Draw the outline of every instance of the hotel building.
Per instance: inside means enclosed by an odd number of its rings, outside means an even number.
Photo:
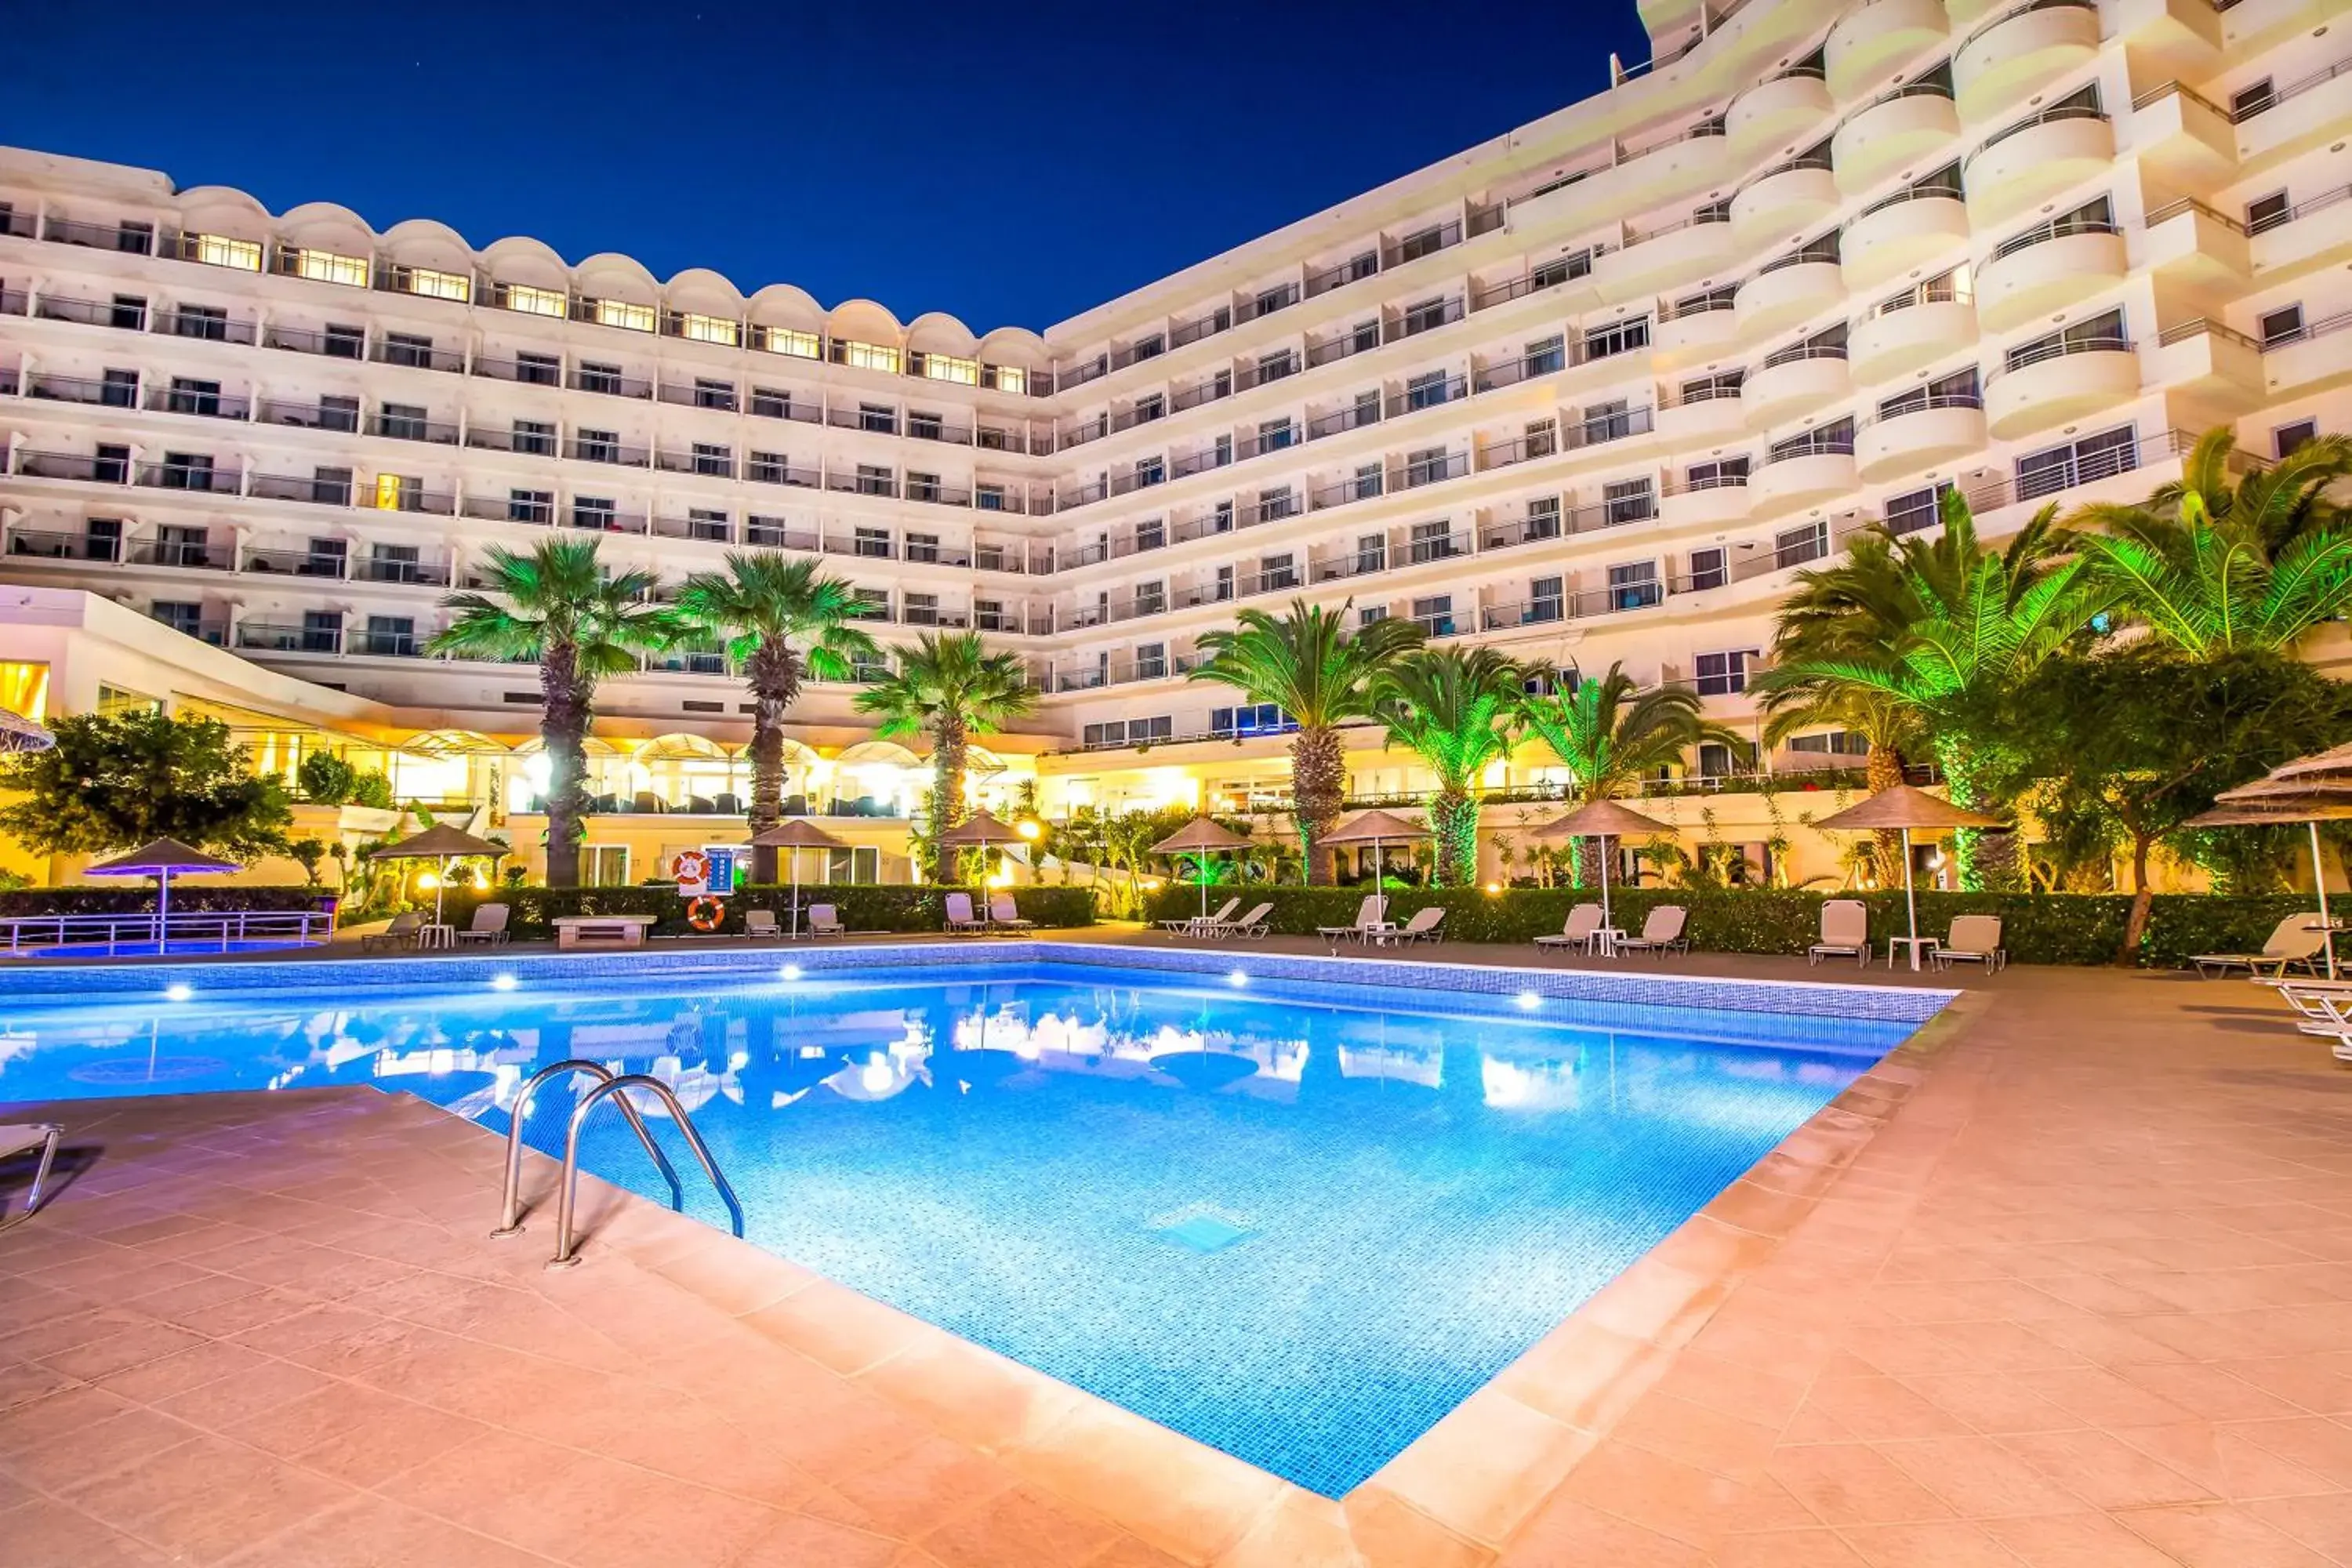
[[[971,626],[1027,661],[1042,695],[1035,719],[988,744],[982,790],[1035,783],[1038,806],[1276,806],[1285,790],[1281,716],[1185,678],[1202,633],[1301,595],[1546,665],[1693,685],[1717,718],[1752,729],[1747,688],[1791,575],[1865,527],[1934,528],[1938,491],[1958,487],[1997,536],[2048,503],[2138,497],[2173,476],[2195,432],[2229,423],[2253,459],[2352,424],[2352,7],[2342,0],[1643,1],[1655,57],[1596,96],[1048,329],[988,331],[688,270],[664,282],[624,255],[567,260],[528,237],[478,245],[423,218],[379,231],[327,202],[273,216],[243,193],[67,157],[0,151],[0,654],[16,688],[49,681],[49,710],[151,699],[227,713],[273,767],[320,744],[380,759],[402,795],[530,816],[538,688],[530,668],[430,658],[443,594],[475,582],[483,549],[593,531],[612,561],[676,582],[744,548],[815,554],[868,600],[880,639]],[[604,688],[590,876],[636,879],[670,842],[727,832],[744,783],[745,694],[715,651],[678,651]],[[905,875],[898,817],[919,794],[919,757],[868,739],[845,684],[814,686],[797,710],[791,796],[839,823],[875,818],[862,874]],[[1358,796],[1412,793],[1423,775],[1366,729],[1351,761]],[[1759,762],[1781,776],[1856,763],[1849,737],[1820,732]],[[1706,830],[1761,841],[1764,817],[1727,792]],[[1559,774],[1536,745],[1489,782],[1535,791]],[[1687,784],[1750,765],[1713,747],[1688,760]]]

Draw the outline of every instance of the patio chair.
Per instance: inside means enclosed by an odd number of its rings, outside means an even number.
[[[393,948],[414,945],[418,932],[426,921],[422,910],[405,910],[395,914],[383,931],[362,937],[361,943],[362,952],[383,947]]]
[[[1394,943],[1399,945],[1425,942],[1434,944],[1444,940],[1439,928],[1447,911],[1441,906],[1428,906],[1415,911],[1405,925],[1390,931],[1379,931],[1371,933],[1374,941],[1382,944]]]
[[[12,1216],[0,1215],[0,1232],[8,1229],[31,1217],[41,1206],[44,1185],[50,1174],[64,1129],[56,1123],[0,1124],[0,1159],[8,1159],[38,1149],[39,1156],[24,1209]]]
[[[1689,953],[1689,941],[1686,931],[1687,911],[1683,906],[1660,905],[1648,911],[1641,934],[1620,939],[1615,945],[1621,952],[1636,950],[1653,952],[1662,958],[1669,951]]]
[[[1854,955],[1860,967],[1866,967],[1870,958],[1867,907],[1858,900],[1831,900],[1822,906],[1818,941],[1808,949],[1809,964],[1818,964],[1824,956]]]
[[[2191,956],[2190,961],[2201,977],[2210,977],[2242,968],[2257,976],[2266,973],[2282,978],[2288,968],[2298,966],[2315,974],[2315,959],[2324,949],[2326,936],[2315,911],[2288,915],[2276,925],[2260,953],[2209,953]]]
[[[1335,942],[1341,940],[1364,941],[1370,931],[1381,924],[1383,919],[1387,902],[1384,894],[1365,895],[1360,901],[1355,922],[1350,926],[1318,927],[1318,936]]]
[[[949,934],[985,934],[989,928],[987,919],[975,914],[971,895],[963,892],[950,892],[945,899],[945,931]]]
[[[1225,923],[1240,905],[1239,897],[1230,897],[1215,913],[1163,920],[1157,922],[1160,929],[1180,936],[1200,935]]]
[[[1035,930],[1035,922],[1020,916],[1014,898],[1009,892],[991,896],[988,921],[991,929],[1014,932],[1024,932]]]
[[[1272,914],[1276,906],[1270,901],[1263,901],[1237,919],[1220,927],[1217,934],[1241,939],[1262,940],[1270,933]]]
[[[509,941],[509,906],[503,902],[489,902],[476,907],[467,928],[456,934],[459,945],[478,943],[489,946],[505,945]]]
[[[835,907],[828,902],[810,905],[806,912],[808,934],[813,938],[845,935],[846,929],[838,917]]]
[[[1947,940],[1937,946],[1934,956],[1939,969],[1948,970],[1955,961],[1982,963],[1988,973],[1997,973],[2006,965],[2006,953],[2002,947],[2002,921],[1998,915],[1973,914],[1954,917]]]
[[[775,910],[764,908],[751,908],[744,910],[744,925],[746,937],[752,940],[776,941],[782,939],[783,931]]]
[[[1587,902],[1574,905],[1559,934],[1537,936],[1534,941],[1537,945],[1550,947],[1571,947],[1580,952],[1590,952],[1594,933],[1600,929],[1603,911],[1599,904]]]

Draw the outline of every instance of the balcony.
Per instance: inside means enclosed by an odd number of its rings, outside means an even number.
[[[2275,282],[2334,265],[2345,246],[2352,244],[2352,185],[2340,185],[2281,210],[2252,226],[2250,252],[2253,268],[2263,278]]]
[[[234,567],[233,549],[226,546],[215,547],[207,541],[139,541],[128,545],[126,560],[131,565],[229,573]]]
[[[563,456],[573,460],[640,468],[650,468],[651,454],[648,448],[598,437],[581,438],[576,437],[563,444]]]
[[[2077,221],[2055,230],[2048,224],[2002,243],[1977,271],[1977,314],[1986,330],[2005,332],[2100,293],[2123,280],[2129,268],[2125,237],[2113,223]]]
[[[143,303],[133,300],[118,302],[88,300],[71,297],[43,293],[32,309],[35,318],[136,331],[146,331],[148,312]]]
[[[294,402],[263,399],[256,405],[254,418],[259,423],[289,427],[309,428],[346,434],[356,433],[361,423],[355,399],[350,400],[350,405]]]
[[[1653,331],[1652,353],[1654,362],[1663,368],[1672,368],[1717,358],[1738,342],[1740,336],[1735,293],[1719,290],[1661,309]]]
[[[1659,506],[1663,524],[1674,528],[1701,528],[1727,526],[1747,521],[1752,510],[1748,473],[1715,476],[1696,483],[1683,477],[1670,480]]]
[[[144,225],[127,223],[100,223],[74,220],[50,215],[43,221],[42,237],[46,241],[137,255],[154,254],[154,237],[152,229]]]
[[[351,580],[364,583],[429,587],[450,586],[451,577],[448,566],[382,556],[366,556],[351,563],[349,574]]]
[[[1741,396],[1745,422],[1751,430],[1759,430],[1786,422],[1851,395],[1853,385],[1845,347],[1800,345],[1771,355],[1744,380]]]
[[[2138,395],[2141,381],[2137,357],[2129,342],[2113,338],[2095,338],[2012,353],[2011,364],[1988,381],[1985,397],[1989,434],[1997,438],[2008,439],[2038,432],[2132,400]]]
[[[1842,451],[1834,444],[1769,463],[1753,474],[1748,488],[1754,515],[1769,517],[1850,494],[1859,484],[1858,466],[1848,441]]]
[[[272,349],[356,361],[366,357],[366,342],[364,333],[355,329],[316,331],[289,326],[273,324],[267,328],[264,336],[264,345]]]
[[[2190,198],[2182,198],[2146,213],[2136,261],[2158,279],[2159,289],[2181,289],[2191,292],[2220,291],[2227,298],[2241,293],[2254,272],[2252,246],[2245,224]],[[2282,279],[2266,274],[2266,281],[2274,285]]]
[[[2092,61],[2100,46],[2100,23],[2095,6],[2087,0],[2034,0],[2029,5],[1993,18],[1967,37],[1954,54],[1952,69],[1958,108],[1964,121],[1982,121],[2011,105],[2021,103],[2060,78]]]
[[[650,536],[719,543],[733,543],[735,531],[734,523],[730,517],[676,517],[656,515],[651,519],[649,529]]]
[[[1715,206],[1661,227],[1645,230],[1627,229],[1624,246],[1600,258],[1594,268],[1593,282],[1603,300],[1621,302],[1696,281],[1734,261],[1740,245],[1727,212]]]
[[[345,574],[349,561],[344,553],[305,550],[278,550],[248,548],[244,551],[237,569],[249,574],[289,576],[341,581]]]
[[[1968,158],[1963,175],[1971,223],[1980,226],[2002,223],[2049,197],[2084,183],[2113,165],[2116,147],[2113,125],[2101,111],[2087,107],[2061,105],[1997,133]]]
[[[2240,110],[2234,117],[2241,174],[2275,168],[2280,163],[2321,145],[2341,142],[2352,115],[2352,56],[2324,64],[2278,86],[2269,99]]]
[[[1842,17],[1828,32],[1824,52],[1827,83],[1834,99],[1852,100],[1886,84],[1885,79],[1895,69],[1940,44],[1947,36],[1948,22],[1941,0],[1872,0]]]
[[[1692,446],[1744,440],[1748,428],[1741,388],[1711,387],[1704,396],[1680,397],[1659,407],[1656,416],[1658,431],[1666,446],[1677,451]]]
[[[696,449],[656,448],[654,465],[658,471],[686,474],[719,479],[730,479],[735,476],[736,464],[730,448]]]
[[[15,473],[20,477],[74,481],[121,484],[128,482],[130,468],[127,458],[80,454],[54,453],[23,449],[16,454]]]
[[[1749,87],[1733,100],[1726,117],[1727,145],[1731,162],[1741,167],[1750,166],[1780,149],[1790,153],[1815,138],[1834,114],[1835,103],[1826,81],[1818,74],[1792,71]]]
[[[208,463],[163,462],[137,464],[133,482],[142,487],[227,495],[238,494],[240,489],[240,471],[234,468],[217,466]]]
[[[1832,140],[1832,157],[1840,187],[1849,196],[1859,195],[1904,170],[1931,170],[1956,142],[1960,128],[1958,110],[1948,93],[1935,84],[1922,83],[1900,89],[1859,110],[1841,125]]]
[[[2208,193],[2231,180],[2237,167],[2237,136],[2229,112],[2178,81],[2166,81],[2137,95],[2133,102],[2129,133],[2135,154],[2148,170],[2171,187]]]
[[[1973,300],[1948,281],[1938,286],[1923,285],[1898,306],[1881,308],[1854,325],[1849,340],[1849,361],[1855,382],[1865,386],[1881,383],[1934,363],[1975,343],[1979,331]]]
[[[459,351],[436,348],[427,342],[407,341],[397,336],[388,336],[370,344],[368,357],[373,363],[451,374],[462,374],[466,367],[465,355]]]
[[[1922,391],[1908,395],[1858,431],[1854,456],[1862,479],[1875,482],[1933,468],[1983,449],[1988,433],[1980,398],[1973,394],[1932,394]]]
[[[1807,231],[1841,204],[1841,194],[1828,157],[1794,161],[1768,171],[1739,191],[1732,199],[1730,213],[1733,234],[1742,247],[1761,247],[1799,242]]]
[[[572,372],[565,384],[573,390],[631,399],[650,400],[654,395],[654,384],[649,379],[626,375],[612,369],[583,367]]]
[[[256,474],[251,477],[247,492],[249,498],[349,508],[353,500],[353,484],[350,479],[321,479],[314,477]]]
[[[103,534],[76,533],[72,534],[19,529],[11,531],[8,542],[8,555],[26,561],[68,561],[110,564],[120,562],[122,545],[120,538]]]
[[[2292,384],[2267,363],[2263,344],[2217,321],[2198,318],[2164,330],[2158,338],[2152,378],[2165,386],[2168,410],[2185,410],[2202,427],[2244,416]],[[2341,380],[2345,371],[2339,363],[2327,379]]]
[[[63,375],[33,373],[24,376],[23,394],[32,399],[90,405],[131,407],[136,400],[137,387],[136,381],[96,381]]]
[[[730,413],[739,412],[740,405],[738,391],[733,384],[705,385],[696,382],[679,384],[664,382],[657,385],[656,400],[669,405]]]
[[[1736,319],[1738,337],[1752,340],[1815,317],[1844,301],[1848,286],[1840,262],[1824,252],[1801,252],[1774,258],[1739,285],[1736,298]]]
[[[1968,211],[1958,189],[1934,185],[1906,188],[1863,210],[1845,226],[1842,247],[1843,273],[1848,287],[1857,290],[1875,289],[1942,256],[1955,256],[1963,249],[1971,231]]]
[[[448,446],[459,444],[459,430],[454,422],[435,421],[423,416],[380,413],[367,419],[366,429],[369,435],[384,438]]]
[[[277,653],[299,653],[327,656],[340,655],[342,650],[344,633],[341,626],[249,620],[239,623],[236,629],[235,645],[239,649]]]

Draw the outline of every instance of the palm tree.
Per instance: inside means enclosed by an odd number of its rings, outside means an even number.
[[[2072,533],[2055,527],[2056,503],[2043,509],[1998,553],[1979,542],[1968,503],[1955,492],[1945,493],[1942,534],[1932,542],[1885,535],[1895,576],[1870,586],[1842,636],[1825,633],[1821,654],[1779,665],[1763,679],[1768,689],[1787,686],[1844,698],[1880,697],[1916,720],[1936,751],[1956,803],[1997,808],[2011,790],[2003,770],[2011,751],[2002,733],[2020,689],[2039,667],[2077,637],[2112,602],[2112,591],[2093,577]],[[2011,834],[1986,838],[1964,829],[1958,844],[1964,887],[2012,887],[2017,877],[2017,849]]]
[[[1332,870],[1317,847],[1341,812],[1345,797],[1345,750],[1338,730],[1346,723],[1374,718],[1373,678],[1424,637],[1418,623],[1385,617],[1349,633],[1346,624],[1352,600],[1336,609],[1313,606],[1297,598],[1281,618],[1253,607],[1239,612],[1234,627],[1202,634],[1197,645],[1207,656],[1188,676],[1233,687],[1255,702],[1276,704],[1297,728],[1290,743],[1294,816],[1305,858],[1307,885],[1328,885]]]
[[[879,718],[876,734],[887,739],[927,733],[932,744],[934,774],[928,832],[933,838],[963,820],[968,752],[971,737],[992,732],[1034,710],[1035,693],[1017,656],[989,652],[978,632],[944,635],[924,634],[913,647],[895,649],[896,669],[887,679],[859,692],[854,703],[857,711]],[[935,848],[929,854],[935,880],[944,874],[944,859]]]
[[[817,562],[762,552],[729,554],[725,571],[697,573],[687,579],[674,603],[675,637],[721,639],[730,663],[743,673],[752,697],[751,795],[746,820],[754,837],[781,820],[784,782],[783,721],[805,679],[846,679],[860,662],[879,661],[882,650],[868,634],[851,624],[861,611],[854,588],[840,579],[818,575]],[[753,880],[776,880],[776,852],[764,847],[754,851]]]
[[[2304,535],[2336,529],[2352,521],[2352,513],[2327,493],[2334,481],[2352,475],[2352,436],[2336,433],[2311,440],[2274,464],[2260,467],[2233,482],[2231,471],[2239,466],[2233,429],[2224,425],[2205,432],[2184,461],[2181,479],[2157,488],[2145,510],[2179,516],[2185,501],[2194,496],[2208,517],[2257,542],[2266,555],[2277,559],[2290,543]]]
[[[1391,742],[1412,751],[1437,778],[1428,804],[1429,824],[1434,842],[1434,880],[1437,885],[1469,885],[1477,879],[1479,801],[1471,790],[1489,764],[1508,755],[1517,736],[1526,672],[1513,661],[1488,648],[1413,648],[1374,675],[1371,687]]]
[[[593,722],[595,690],[602,679],[636,669],[638,653],[660,646],[667,637],[667,612],[645,601],[657,579],[649,572],[633,570],[608,576],[599,560],[599,540],[541,542],[526,555],[493,544],[483,554],[489,592],[459,592],[443,597],[442,605],[455,613],[446,627],[429,640],[428,651],[461,658],[539,663],[542,704],[541,732],[551,767],[546,795],[548,883],[552,887],[577,886],[579,845],[586,806],[584,741]]]
[[[2201,490],[2185,488],[2171,497],[2168,510],[2105,502],[2082,507],[2069,520],[2078,526],[2101,528],[2078,541],[2094,575],[2126,615],[2146,624],[2152,635],[2200,662],[2240,652],[2285,653],[2313,627],[2340,616],[2352,602],[2352,527],[2332,526],[2290,534],[2273,549],[2263,517],[2235,506],[2213,512]]]
[[[1528,729],[1544,741],[1571,774],[1571,798],[1584,804],[1636,792],[1644,779],[1684,760],[1685,752],[1703,742],[1738,745],[1741,738],[1724,726],[1706,720],[1697,692],[1686,687],[1660,686],[1643,689],[1615,662],[1602,678],[1583,677],[1569,689],[1521,697],[1520,715]],[[1580,876],[1594,875],[1605,847],[1580,839],[1578,849]]]

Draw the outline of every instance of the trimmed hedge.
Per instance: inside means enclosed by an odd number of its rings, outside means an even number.
[[[1689,910],[1688,932],[1695,949],[1726,952],[1801,955],[1818,936],[1821,905],[1829,898],[1858,898],[1869,907],[1871,938],[1878,944],[1906,931],[1902,891],[1855,893],[1790,889],[1696,890],[1612,888],[1611,904],[1616,925],[1636,931],[1653,906],[1679,903]],[[2112,963],[2121,944],[2132,899],[2129,895],[1923,892],[1917,894],[1921,934],[1944,933],[1956,914],[1988,913],[2002,917],[2004,945],[2016,962],[2078,965]],[[2281,918],[2314,907],[2310,896],[2157,894],[2138,956],[2144,967],[2176,967],[2198,952],[2258,951]],[[1494,895],[1468,889],[1391,891],[1389,918],[1401,921],[1432,903],[1447,909],[1444,933],[1459,941],[1519,944],[1559,931],[1573,905],[1597,899],[1596,889],[1515,889]],[[1213,901],[1239,894],[1245,908],[1264,899],[1275,902],[1271,927],[1277,933],[1308,935],[1319,927],[1350,924],[1365,889],[1229,886],[1213,887]],[[1147,919],[1181,919],[1198,912],[1198,889],[1171,883],[1150,899]]]
[[[108,885],[72,885],[51,888],[0,890],[0,917],[68,914],[146,913],[153,909],[158,889],[150,879],[125,879]],[[174,911],[230,912],[243,910],[333,910],[341,894],[327,886],[209,885],[199,877],[184,879],[175,876],[172,885],[172,907]]]
[[[669,885],[557,889],[539,887],[448,896],[446,919],[461,928],[470,922],[473,909],[479,903],[504,902],[510,907],[509,931],[521,941],[552,938],[554,918],[572,915],[646,914],[657,917],[652,935],[693,935],[686,918],[687,901]],[[971,890],[979,909],[991,890],[960,889],[935,886],[803,884],[801,889],[802,908],[816,902],[833,903],[845,925],[852,931],[931,932],[942,929],[945,893]],[[1085,888],[1030,887],[1011,889],[1022,915],[1045,928],[1092,925],[1097,918],[1092,892]],[[783,884],[746,887],[723,900],[727,915],[716,934],[742,934],[746,909],[774,909],[788,925],[792,889]]]

